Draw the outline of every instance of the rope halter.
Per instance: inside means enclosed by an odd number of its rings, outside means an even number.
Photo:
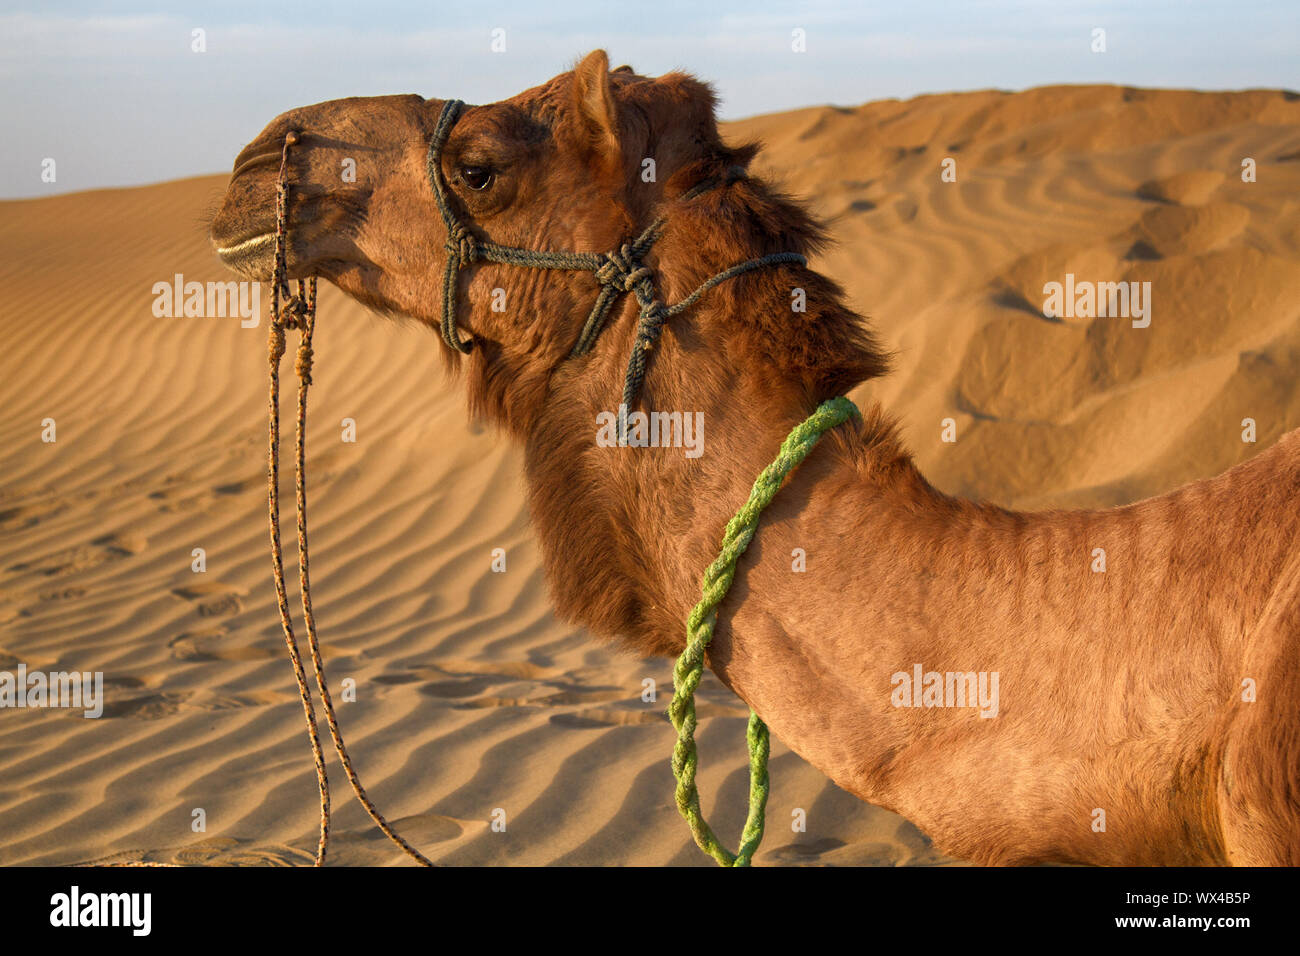
[[[441,328],[446,343],[465,355],[473,350],[473,339],[461,339],[458,329],[456,296],[459,272],[477,260],[533,268],[591,272],[601,287],[569,357],[577,358],[590,352],[616,301],[630,292],[640,305],[635,340],[626,373],[620,410],[620,437],[626,437],[626,411],[638,401],[645,374],[647,358],[668,319],[693,305],[704,293],[720,282],[762,267],[783,264],[807,265],[804,255],[792,252],[777,253],[741,262],[707,280],[681,302],[668,306],[656,297],[653,271],[642,261],[665,228],[665,216],[657,217],[642,233],[608,253],[540,251],[500,245],[476,237],[470,225],[457,216],[441,167],[441,155],[452,129],[464,108],[464,102],[455,99],[445,102],[430,141],[426,168],[447,233]],[[685,202],[746,175],[741,167],[731,167],[724,176],[706,179],[682,195]]]

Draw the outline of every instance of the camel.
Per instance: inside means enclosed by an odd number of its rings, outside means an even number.
[[[1023,513],[942,494],[923,478],[878,405],[827,433],[766,510],[720,612],[707,666],[789,746],[846,791],[911,819],[943,852],[978,864],[1297,865],[1300,853],[1300,430],[1222,475],[1123,508]],[[799,262],[784,262],[723,282],[665,325],[649,359],[639,408],[703,415],[703,453],[597,441],[600,416],[615,411],[638,317],[631,295],[619,299],[589,353],[570,355],[599,289],[591,273],[476,261],[453,273],[458,331],[473,348],[441,347],[465,382],[469,410],[523,445],[529,508],[560,617],[641,655],[675,655],[723,529],[787,434],[821,402],[887,372],[890,358],[835,282]],[[661,301],[673,303],[731,264],[776,252],[817,253],[828,237],[802,205],[747,170],[759,147],[721,140],[711,88],[683,72],[647,78],[593,51],[571,71],[501,102],[465,108],[436,158],[452,204],[477,239],[534,250],[607,253],[662,215],[665,232],[645,257]],[[293,110],[275,119],[240,155],[210,237],[224,263],[253,280],[271,276],[276,171],[287,132],[299,134],[291,160],[288,266],[292,277],[318,275],[373,309],[439,327],[449,240],[425,163],[444,101],[412,95],[341,99]],[[340,181],[342,158],[357,158],[356,182]],[[791,309],[794,289],[806,295],[806,311]],[[724,177],[715,189],[691,191],[709,177]]]

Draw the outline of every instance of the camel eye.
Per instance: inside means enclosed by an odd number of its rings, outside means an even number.
[[[493,172],[489,167],[481,166],[463,166],[460,170],[460,179],[469,188],[476,191],[484,190],[490,185],[493,177]]]

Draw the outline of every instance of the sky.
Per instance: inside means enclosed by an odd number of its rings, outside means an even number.
[[[683,68],[716,86],[723,119],[823,104],[852,105],[879,99],[968,89],[1019,89],[1056,83],[1098,83],[1207,89],[1300,87],[1300,0],[1141,0],[1078,3],[1035,0],[753,2],[565,0],[423,2],[384,0],[190,3],[3,0],[0,26],[0,198],[24,198],[93,188],[133,185],[229,170],[234,157],[271,119],[288,108],[345,96],[403,93],[487,103],[540,84],[598,46],[647,76]],[[1096,29],[1105,30],[1105,52],[1093,52]],[[195,30],[202,30],[204,51],[195,51]],[[805,50],[794,51],[796,31],[802,31]],[[53,158],[55,182],[42,176]]]

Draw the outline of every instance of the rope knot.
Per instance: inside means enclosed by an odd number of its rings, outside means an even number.
[[[457,257],[461,268],[477,260],[479,256],[479,246],[476,238],[464,223],[457,222],[450,230],[446,246],[449,252]]]
[[[302,382],[308,385],[312,384],[311,374],[313,355],[313,350],[305,340],[300,343],[295,360],[295,370],[297,375]]]
[[[623,276],[621,284],[624,291],[632,291],[639,282],[649,279],[653,274],[651,270],[643,265]]]
[[[643,351],[650,351],[661,332],[663,327],[669,316],[668,310],[664,303],[656,299],[643,309],[638,322],[636,335],[638,347]]]
[[[299,329],[303,328],[305,317],[309,311],[307,303],[301,295],[293,295],[286,301],[281,310],[281,323],[285,329]]]
[[[639,259],[638,251],[632,243],[624,243],[619,249],[605,254],[605,261],[594,273],[597,281],[606,286],[611,286],[623,292],[632,292],[637,284],[650,278],[653,274],[651,270],[643,265]]]
[[[269,332],[268,353],[270,363],[273,369],[277,369],[286,349],[286,337],[283,325],[273,319],[269,324]]]
[[[629,260],[630,250],[628,245],[624,244],[620,249],[605,254],[605,261],[594,273],[596,280],[603,285],[616,285],[629,270]]]

